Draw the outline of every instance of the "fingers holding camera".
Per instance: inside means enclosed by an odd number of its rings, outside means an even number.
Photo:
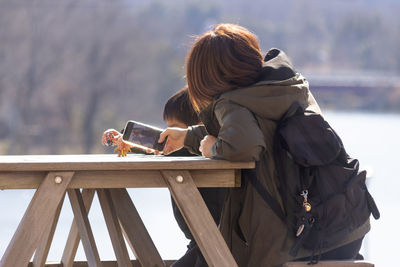
[[[169,127],[161,133],[158,142],[161,143],[167,138],[163,151],[164,154],[167,155],[182,148],[184,145],[184,141],[187,133],[187,129],[180,128],[174,127]]]
[[[164,149],[162,152],[123,140],[122,137],[123,135],[114,129],[109,129],[104,132],[102,136],[102,144],[110,146],[112,145],[116,145],[115,151],[118,151],[119,156],[126,156],[127,152],[129,152],[132,147],[142,149],[148,153],[154,154],[158,155],[163,153],[163,154],[167,155],[182,148],[184,145],[184,141],[187,133],[187,129],[175,127],[169,127],[161,133],[158,142],[161,143],[166,139],[167,140],[165,144]]]

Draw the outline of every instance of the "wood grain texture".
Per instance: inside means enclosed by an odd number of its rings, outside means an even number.
[[[63,267],[72,267],[76,254],[79,245],[80,239],[79,231],[76,224],[75,219],[72,222],[67,241],[63,253],[61,263],[62,261]],[[86,212],[87,213],[89,213],[92,203],[94,197],[95,191],[94,189],[83,189],[82,192],[82,197],[84,204]]]
[[[17,229],[4,254],[0,262],[0,267],[5,267],[26,266],[31,258],[41,239],[47,228],[51,227],[56,211],[65,193],[67,187],[73,176],[73,172],[50,172],[43,181],[34,195]],[[54,182],[57,176],[62,177],[62,182],[58,184]]]
[[[99,170],[146,170],[179,169],[239,169],[254,168],[254,162],[231,162],[223,160],[217,160],[207,159],[203,157],[170,157],[146,155],[131,154],[126,157],[118,157],[114,154],[89,154],[87,155],[35,155],[13,156],[0,156],[0,171],[60,171]]]
[[[63,204],[65,196],[65,193],[64,193],[61,201],[57,208],[53,221],[52,226],[47,229],[42,237],[40,244],[36,250],[35,253],[33,261],[35,267],[41,267],[45,265],[49,251],[53,238],[54,234],[59,218],[60,214]]]
[[[254,162],[230,162],[222,160],[213,160],[200,157],[173,157],[138,155],[130,155],[121,159],[114,154],[98,155],[38,155],[16,156],[0,156],[0,189],[38,189],[33,198],[16,232],[0,262],[0,266],[26,266],[37,248],[38,253],[34,260],[37,265],[42,265],[51,242],[52,223],[56,223],[56,211],[64,192],[68,190],[76,222],[75,226],[71,228],[71,232],[62,259],[64,266],[69,267],[76,266],[73,261],[81,237],[90,266],[100,266],[101,262],[87,216],[93,194],[88,197],[88,202],[83,200],[78,188],[84,188],[84,196],[87,189],[110,189],[112,201],[123,232],[134,253],[143,266],[165,266],[125,189],[118,188],[151,187],[169,187],[171,192],[175,190],[175,198],[180,187],[171,190],[171,184],[161,172],[181,172],[190,177],[192,184],[186,188],[191,194],[194,189],[198,193],[197,187],[232,187],[240,185],[240,169],[254,168]],[[199,231],[198,235],[210,232],[201,228],[206,224],[199,226],[193,221],[199,219],[195,216],[188,220],[195,225],[192,231]],[[114,229],[109,230],[114,239],[119,239],[117,223],[109,220],[113,225]],[[63,175],[63,183],[55,185],[54,180],[55,175]],[[208,252],[208,260],[215,261],[214,252]],[[217,248],[217,253],[225,253],[225,247]],[[40,240],[42,235],[47,236],[39,247]],[[105,213],[113,213],[110,205]],[[125,249],[121,248],[114,248],[119,253]],[[123,265],[127,265],[128,259],[124,255],[125,259]],[[225,266],[225,260],[217,261]],[[116,216],[106,215],[108,219]],[[49,228],[50,232],[45,232],[45,228]],[[189,213],[186,217],[194,216]],[[191,204],[194,208],[198,204]],[[117,241],[122,246],[121,240]],[[197,195],[194,201],[198,201]]]
[[[120,226],[115,209],[114,205],[112,201],[110,193],[108,189],[98,189],[97,193],[106,224],[114,250],[117,261],[119,267],[126,267],[131,266],[129,255],[126,247],[125,242]]]
[[[46,176],[47,172],[43,171],[27,172],[17,171],[13,172],[9,171],[0,171],[0,189],[34,189],[38,188],[40,184]]]
[[[67,188],[94,188],[140,188],[167,187],[165,182],[159,171],[155,170],[132,170],[128,171],[124,170],[115,170],[113,171],[76,171],[73,179]],[[224,170],[191,170],[193,179],[197,187],[234,187],[240,185],[240,170],[235,170],[228,169]],[[0,189],[34,189],[38,187],[43,179],[45,172],[0,172]]]
[[[214,221],[198,190],[195,185],[189,171],[161,171],[167,183],[171,193],[184,218],[200,249],[209,266],[222,267],[232,267],[237,265]]]
[[[118,217],[123,230],[123,232],[135,256],[143,266],[162,267],[164,264],[161,257],[156,248],[131,199],[126,189],[110,189],[109,191]]]
[[[86,210],[84,206],[83,200],[79,189],[69,189],[68,194],[71,204],[72,209],[74,214],[75,221],[78,228],[82,243],[87,259],[88,263],[90,267],[100,267],[101,265],[100,259],[97,248],[91,228],[89,222]]]

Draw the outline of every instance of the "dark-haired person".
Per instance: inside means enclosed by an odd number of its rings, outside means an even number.
[[[288,109],[292,103],[298,102],[307,110],[320,113],[319,107],[311,93],[306,78],[297,73],[285,53],[277,49],[270,49],[263,58],[256,36],[241,26],[230,24],[219,24],[209,31],[198,37],[187,56],[186,65],[186,74],[190,99],[204,126],[193,126],[186,128],[168,128],[161,134],[160,141],[169,136],[164,151],[165,155],[184,146],[193,153],[201,154],[206,157],[234,161],[256,161],[256,178],[269,192],[272,197],[282,205],[273,153],[273,140],[276,123]],[[222,234],[239,266],[280,266],[286,262],[294,259],[288,253],[295,239],[286,226],[263,199],[249,181],[250,177],[243,172],[241,188],[229,189],[220,224]],[[314,253],[322,253],[321,259],[353,259],[357,257],[363,237],[370,229],[369,219],[335,246],[322,251],[314,251],[301,248],[296,258],[310,257]]]
[[[193,108],[188,95],[187,87],[184,87],[169,98],[164,105],[163,118],[169,127],[173,127],[186,128],[191,125],[198,125],[200,122],[198,115]],[[203,266],[206,264],[201,252],[192,235],[187,225],[174,200],[171,198],[174,216],[179,226],[186,238],[190,240],[187,253],[171,266],[175,267],[188,267]],[[198,189],[204,200],[206,205],[210,212],[216,224],[219,225],[223,204],[226,194],[226,188],[200,188]],[[183,148],[168,155],[173,156],[194,156],[194,154],[190,153],[187,149]]]

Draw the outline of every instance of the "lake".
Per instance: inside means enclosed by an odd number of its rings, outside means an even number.
[[[326,119],[342,138],[349,155],[360,160],[361,168],[368,170],[368,186],[381,212],[381,219],[377,221],[371,219],[372,229],[366,237],[361,251],[366,260],[374,262],[376,266],[388,267],[395,266],[395,261],[394,257],[398,252],[400,233],[398,229],[400,214],[400,188],[400,137],[400,115],[352,112],[331,112],[325,112]],[[130,194],[149,232],[163,259],[176,259],[185,253],[187,241],[179,229],[173,217],[168,189],[129,189]],[[0,221],[0,256],[3,254],[27,206],[33,195],[33,190],[1,190],[0,195],[0,213],[2,217]],[[102,260],[115,259],[110,241],[97,198],[95,198],[89,217],[100,255]],[[72,218],[72,211],[68,200],[65,201],[49,255],[48,260],[53,261],[59,261],[64,248]],[[85,254],[80,244],[76,259],[85,260]],[[130,252],[131,258],[135,257]]]

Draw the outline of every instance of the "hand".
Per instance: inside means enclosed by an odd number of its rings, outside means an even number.
[[[161,143],[167,138],[166,144],[165,145],[163,151],[164,154],[167,155],[180,149],[184,146],[184,141],[188,130],[186,129],[174,127],[169,127],[160,134],[160,137],[158,142]]]
[[[213,157],[212,156],[211,150],[212,146],[216,143],[217,139],[214,136],[210,135],[206,135],[202,140],[200,143],[200,147],[199,148],[200,152],[202,152],[202,156],[209,158]]]

